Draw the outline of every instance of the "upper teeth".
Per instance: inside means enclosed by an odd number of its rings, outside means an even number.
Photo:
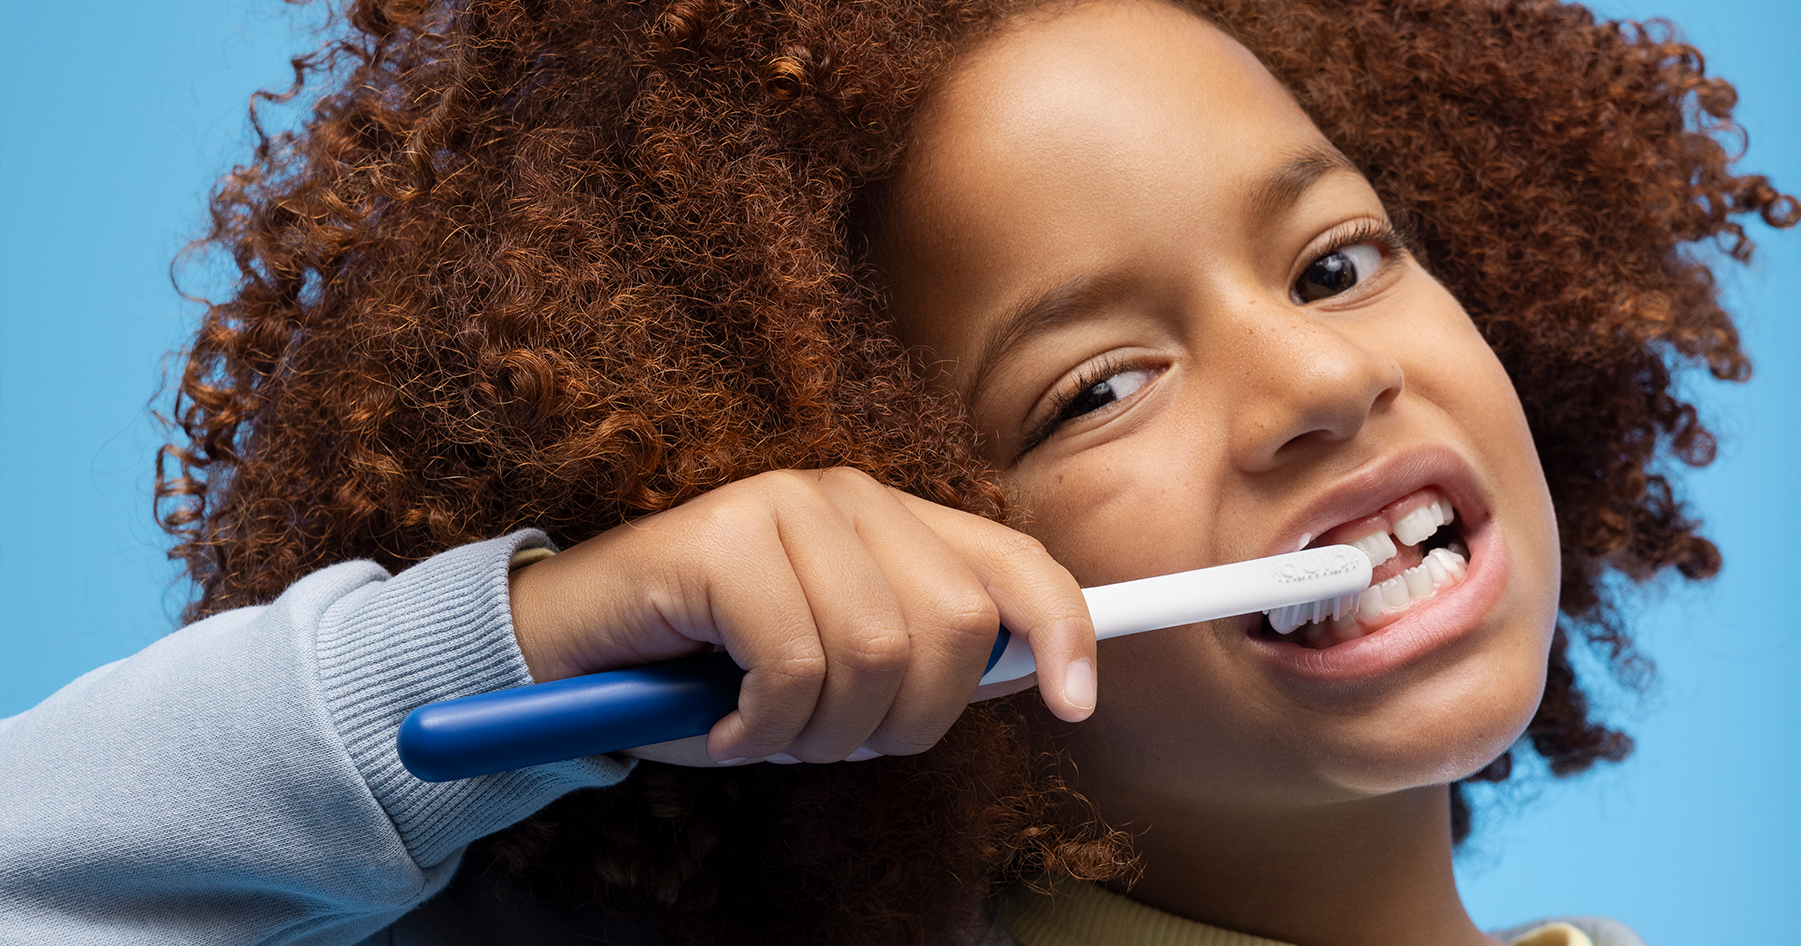
[[[1397,547],[1387,532],[1376,532],[1358,539],[1350,543],[1368,556],[1373,567],[1379,566],[1398,553]]]
[[[1394,535],[1405,545],[1416,545],[1436,532],[1441,525],[1447,524],[1453,519],[1453,512],[1449,504],[1440,499],[1412,510],[1394,524]]]
[[[1435,549],[1423,556],[1421,563],[1353,595],[1267,610],[1271,628],[1285,635],[1306,624],[1328,622],[1350,634],[1359,617],[1374,622],[1385,612],[1405,608],[1414,600],[1429,597],[1442,588],[1460,583],[1465,574],[1467,551],[1454,541],[1449,549]],[[1405,546],[1416,546],[1455,518],[1451,505],[1442,499],[1434,499],[1400,517],[1392,526],[1392,534],[1381,529],[1347,543],[1368,555],[1373,567],[1378,567],[1398,554],[1397,539]]]
[[[1279,608],[1266,611],[1272,628],[1279,633],[1287,634],[1306,624],[1331,621],[1335,629],[1350,631],[1359,617],[1375,622],[1386,611],[1403,609],[1414,601],[1433,596],[1437,591],[1460,584],[1467,571],[1466,549],[1454,541],[1449,547],[1434,549],[1424,555],[1421,564],[1368,587],[1360,593]]]
[[[1352,541],[1350,544],[1362,551],[1370,558],[1373,566],[1379,566],[1397,553],[1396,538],[1402,545],[1415,546],[1434,534],[1440,526],[1450,523],[1455,514],[1449,503],[1441,499],[1418,507],[1403,516],[1393,524],[1393,539],[1386,531],[1378,531]]]

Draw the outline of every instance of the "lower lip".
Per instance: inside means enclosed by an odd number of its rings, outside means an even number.
[[[1253,648],[1285,675],[1322,683],[1357,682],[1403,668],[1471,633],[1495,606],[1506,583],[1508,567],[1505,546],[1497,526],[1491,521],[1464,538],[1472,554],[1464,581],[1410,607],[1398,620],[1354,640],[1318,649],[1258,636],[1255,630],[1245,636]]]

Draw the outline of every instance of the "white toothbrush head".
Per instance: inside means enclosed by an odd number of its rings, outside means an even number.
[[[1317,614],[1330,615],[1354,612],[1356,595],[1369,584],[1373,567],[1367,554],[1349,545],[1333,545],[1207,568],[1083,589],[1098,640],[1244,614],[1270,611],[1273,624],[1280,612],[1289,632]],[[1004,650],[981,680],[984,685],[1023,677],[1035,669],[1028,643],[1014,634],[1003,646]]]

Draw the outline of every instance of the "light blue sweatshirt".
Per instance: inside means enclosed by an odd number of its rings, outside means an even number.
[[[508,561],[516,549],[544,544],[542,532],[526,531],[442,554],[394,576],[370,562],[344,563],[307,576],[269,605],[231,611],[181,629],[134,656],[89,672],[28,712],[0,721],[0,944],[350,944],[382,930],[448,884],[468,843],[525,818],[569,790],[618,783],[630,770],[626,761],[597,757],[457,782],[422,783],[400,766],[394,738],[403,716],[421,704],[532,682],[513,636],[507,588]]]

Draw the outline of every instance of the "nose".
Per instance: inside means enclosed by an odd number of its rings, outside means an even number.
[[[1269,312],[1266,308],[1255,321],[1240,322],[1239,355],[1233,360],[1234,408],[1229,414],[1229,447],[1234,464],[1248,473],[1275,470],[1321,445],[1350,440],[1375,416],[1388,408],[1405,387],[1401,365],[1382,349],[1370,346],[1343,327],[1312,317],[1304,311]]]

